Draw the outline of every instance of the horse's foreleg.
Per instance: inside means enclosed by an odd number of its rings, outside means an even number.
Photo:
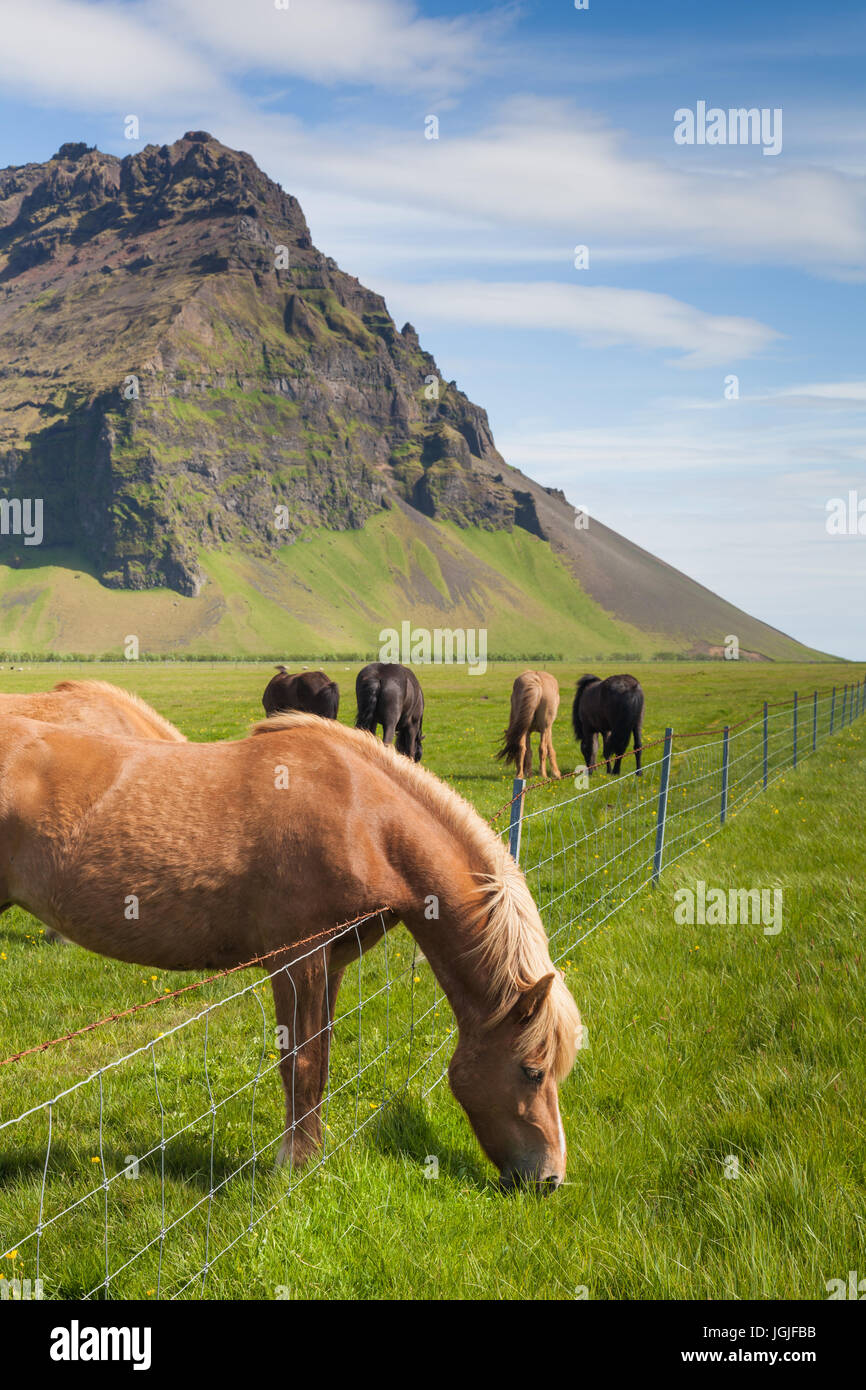
[[[272,979],[276,1015],[278,1047],[281,1055],[280,1070],[286,1100],[286,1120],[284,1137],[277,1159],[278,1164],[289,1162],[292,1167],[301,1167],[321,1145],[322,1054],[327,1045],[327,1034],[323,1032],[323,1013],[325,1005],[325,966],[318,953],[314,957],[279,971]]]
[[[642,746],[643,732],[641,726],[637,726],[634,731],[633,737],[636,768],[636,776],[642,776]]]

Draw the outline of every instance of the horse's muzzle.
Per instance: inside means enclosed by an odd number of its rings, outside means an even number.
[[[500,1173],[499,1185],[500,1190],[504,1195],[519,1191],[530,1192],[540,1196],[548,1196],[560,1186],[563,1180],[561,1175],[553,1174],[543,1177],[517,1172]]]

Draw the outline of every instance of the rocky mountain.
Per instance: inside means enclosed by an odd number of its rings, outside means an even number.
[[[218,555],[242,557],[248,581],[293,613],[291,584],[280,598],[275,566],[283,552],[315,534],[362,532],[389,510],[437,553],[438,580],[405,574],[409,597],[443,612],[497,602],[496,560],[454,549],[453,536],[525,534],[553,552],[559,570],[623,629],[653,633],[653,642],[708,651],[730,632],[761,655],[804,655],[798,644],[744,614],[595,522],[581,531],[566,500],[509,468],[496,449],[486,414],[441,374],[409,323],[398,331],[383,300],[315,248],[298,201],[263,174],[250,155],[231,150],[205,132],[190,132],[170,146],[150,146],[122,160],[81,144],[65,144],[50,161],[0,171],[0,496],[44,499],[44,538],[38,552],[5,535],[0,561],[28,572],[53,564],[87,572],[104,590],[169,591],[189,599],[216,595]],[[34,589],[11,585],[9,603],[33,602]]]
[[[315,248],[298,202],[263,175],[249,155],[229,150],[204,132],[191,132],[170,147],[151,147],[122,160],[76,143],[63,146],[50,162],[0,172],[0,476],[24,495],[46,497],[45,545],[63,544],[74,529],[104,584],[132,589],[165,584],[183,593],[197,593],[201,580],[197,549],[233,541],[270,550],[310,526],[357,527],[398,495],[426,515],[495,528],[534,523],[532,504],[493,474],[501,467],[485,413],[440,376],[409,323],[398,333],[384,302]]]

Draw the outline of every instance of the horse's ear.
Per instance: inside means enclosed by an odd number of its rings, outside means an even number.
[[[521,993],[509,1013],[510,1020],[520,1026],[530,1021],[547,998],[556,976],[555,972],[551,972],[540,979]]]

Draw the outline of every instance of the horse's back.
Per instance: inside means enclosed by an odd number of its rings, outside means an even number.
[[[187,741],[180,731],[139,698],[106,682],[66,680],[58,683],[51,691],[17,695],[0,694],[0,710],[21,717],[98,734],[176,743],[183,743]]]
[[[558,711],[560,696],[558,682],[550,673],[527,670],[515,679],[512,694],[512,719],[530,717],[530,731],[540,732],[547,728],[554,720]]]
[[[556,718],[558,711],[560,699],[560,692],[558,682],[549,672],[538,672],[540,683],[539,692],[539,700],[536,710],[533,727],[535,731],[542,732],[552,724]]]

